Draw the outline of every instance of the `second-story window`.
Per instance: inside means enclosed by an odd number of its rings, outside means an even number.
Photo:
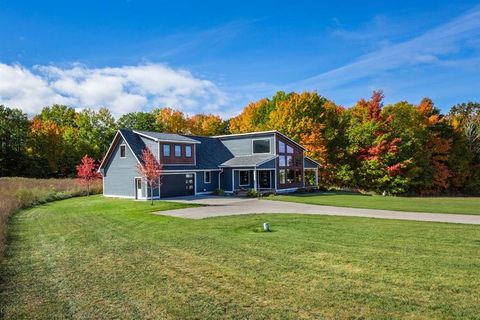
[[[253,153],[270,153],[270,139],[255,139],[257,140],[253,140],[252,145],[253,143]]]
[[[166,144],[164,144],[163,147],[163,156],[166,157],[170,157],[170,145]]]
[[[192,157],[192,147],[190,145],[186,145],[188,146],[185,146],[185,156],[188,158]]]
[[[181,146],[179,145],[175,145],[175,157],[181,157]]]
[[[124,144],[120,145],[120,158],[126,158],[126,146],[127,145]]]
[[[285,143],[281,141],[279,141],[279,148],[278,153],[285,153]]]

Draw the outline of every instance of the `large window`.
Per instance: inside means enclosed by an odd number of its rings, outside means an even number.
[[[175,157],[181,157],[181,146],[179,145],[175,145]]]
[[[284,184],[286,183],[285,170],[286,169],[280,169],[279,172],[279,182],[280,184]]]
[[[192,147],[190,145],[186,145],[188,146],[185,146],[185,156],[188,158],[192,157]]]
[[[170,157],[170,145],[166,144],[164,144],[163,147],[163,156],[166,157]]]
[[[204,183],[211,183],[211,171],[205,171],[204,174]]]
[[[249,171],[243,170],[245,171],[239,171],[239,180],[240,178],[239,185],[242,186],[248,186],[250,184],[250,180]]]
[[[282,141],[278,141],[278,158],[279,156],[278,164],[279,168],[278,177],[278,183],[284,188],[301,186],[303,183],[303,173],[302,154],[298,151],[291,145],[289,143]]]
[[[253,153],[270,153],[270,139],[255,139],[257,140],[253,140]]]
[[[126,146],[127,145],[124,144],[120,145],[120,158],[126,158]]]
[[[281,141],[279,141],[279,148],[278,152],[281,153],[285,153],[285,143]]]

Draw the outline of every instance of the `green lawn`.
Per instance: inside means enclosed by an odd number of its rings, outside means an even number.
[[[265,215],[235,216],[198,220],[190,220],[153,215],[149,212],[181,205],[157,202],[153,210],[147,202],[107,199],[96,196],[59,201],[17,213],[10,221],[10,241],[4,261],[0,265],[0,318],[8,319],[19,318],[135,318],[196,319],[253,318],[257,319],[342,318],[478,318],[480,311],[480,226],[326,216],[286,215]],[[273,233],[258,232],[263,221],[271,222]]]
[[[333,193],[302,194],[282,195],[267,198],[273,200],[295,202],[312,204],[334,206],[373,209],[395,210],[400,211],[423,212],[441,213],[462,214],[480,215],[480,197],[399,197],[387,196],[389,197],[351,194]]]

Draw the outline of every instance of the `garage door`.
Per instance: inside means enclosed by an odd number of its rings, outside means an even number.
[[[170,197],[181,196],[194,195],[195,190],[194,189],[194,174],[168,174],[166,175],[162,175],[161,182],[161,197],[164,198]]]

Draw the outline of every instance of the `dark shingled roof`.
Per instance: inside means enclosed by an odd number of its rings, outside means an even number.
[[[195,146],[196,150],[196,166],[188,165],[182,166],[178,165],[172,166],[164,165],[164,170],[188,170],[195,169],[199,170],[206,169],[218,169],[219,165],[228,160],[234,157],[233,155],[219,139],[211,137],[194,136],[195,140],[201,142]]]
[[[170,141],[174,142],[191,143],[199,143],[197,136],[194,140],[190,137],[184,135],[168,133],[153,132],[147,131],[142,131],[134,130],[134,131],[161,141]]]
[[[119,130],[126,141],[139,161],[142,161],[142,153],[144,149],[146,146],[140,137],[136,134],[133,131],[124,129]]]

